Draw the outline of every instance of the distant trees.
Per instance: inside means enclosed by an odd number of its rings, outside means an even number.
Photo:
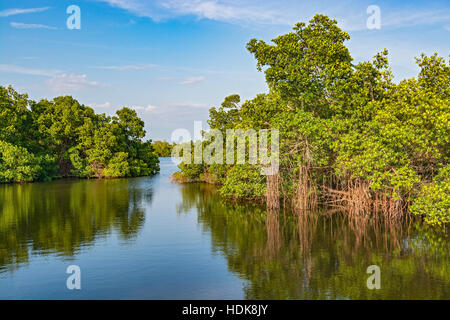
[[[258,70],[264,70],[269,91],[239,105],[240,99],[236,94],[227,97],[220,108],[210,108],[209,126],[213,129],[278,129],[280,133],[280,169],[275,192],[288,203],[299,209],[306,209],[315,205],[317,200],[343,208],[357,215],[363,215],[381,212],[385,217],[395,219],[408,211],[425,217],[427,223],[439,225],[450,222],[450,183],[449,179],[450,135],[450,62],[436,55],[418,57],[417,61],[420,71],[418,77],[394,83],[387,59],[387,49],[375,56],[372,61],[355,63],[344,43],[350,36],[338,27],[336,21],[322,15],[316,15],[308,25],[299,22],[290,33],[275,38],[271,44],[253,39],[246,46],[256,59]],[[178,180],[190,180],[214,174],[221,185],[221,194],[234,197],[262,197],[270,187],[265,176],[257,175],[258,165],[191,165],[180,164],[184,177],[177,173]],[[196,166],[201,170],[192,170]]]
[[[115,116],[109,117],[103,114],[96,114],[92,108],[82,105],[70,96],[61,96],[49,101],[44,99],[38,102],[28,100],[27,94],[19,94],[11,87],[0,87],[0,182],[20,182],[42,180],[49,180],[59,177],[86,177],[107,178],[150,175],[156,173],[159,169],[157,156],[153,152],[151,141],[143,141],[145,134],[144,123],[137,115],[135,111],[125,107],[117,111]]]
[[[173,148],[174,148],[175,144],[171,144],[165,141],[161,141],[157,140],[152,143],[153,150],[154,148],[154,153],[159,157],[171,157]]]

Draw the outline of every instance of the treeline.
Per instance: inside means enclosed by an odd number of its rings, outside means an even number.
[[[152,143],[153,150],[154,148],[154,153],[159,157],[171,157],[173,148],[174,148],[175,144],[176,143],[170,144],[170,143],[166,141],[161,141],[157,140]]]
[[[258,71],[265,71],[269,94],[261,94],[240,104],[239,95],[228,96],[220,108],[211,108],[208,122],[211,128],[221,130],[225,137],[226,129],[278,129],[280,133],[280,170],[276,176],[261,176],[259,165],[180,164],[181,172],[174,176],[183,181],[202,180],[220,184],[220,192],[226,196],[273,199],[275,193],[275,203],[290,205],[299,210],[310,209],[320,204],[330,205],[344,209],[355,215],[381,214],[388,219],[400,219],[408,212],[423,216],[427,223],[439,225],[450,222],[450,169],[449,165],[450,109],[450,62],[436,54],[429,56],[423,55],[416,60],[420,70],[417,77],[394,83],[387,57],[387,49],[378,54],[370,61],[355,63],[344,43],[351,37],[338,27],[336,21],[317,14],[308,24],[298,23],[290,33],[277,37],[271,44],[253,39],[246,46],[256,59]]]
[[[38,102],[30,100],[27,95],[18,93],[11,87],[0,87],[0,183],[15,182],[42,181],[65,177],[98,178],[108,178],[152,175],[159,170],[159,161],[152,148],[151,141],[142,141],[145,135],[144,122],[139,118],[134,110],[125,107],[117,111],[115,116],[111,117],[101,114],[96,114],[92,108],[81,104],[70,96],[59,96],[50,101],[44,99]]]

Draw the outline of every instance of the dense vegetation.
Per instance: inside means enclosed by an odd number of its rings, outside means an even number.
[[[37,102],[28,99],[27,94],[19,94],[11,87],[0,87],[0,183],[11,182],[44,181],[62,177],[107,178],[151,175],[159,170],[158,159],[154,153],[150,141],[142,141],[145,135],[144,123],[137,115],[135,111],[125,107],[117,111],[115,116],[111,117],[101,114],[96,114],[92,108],[82,105],[70,96],[55,97],[52,101],[44,100]]]
[[[171,157],[172,151],[174,147],[175,144],[171,144],[166,141],[161,141],[157,140],[152,143],[153,150],[154,148],[154,153],[159,157]]]
[[[435,54],[416,58],[420,71],[417,77],[394,83],[388,62],[386,49],[369,61],[355,63],[344,43],[351,37],[338,27],[336,21],[317,14],[308,25],[299,22],[290,33],[276,37],[271,44],[253,39],[247,44],[247,49],[256,57],[258,70],[264,70],[269,91],[241,104],[238,94],[227,97],[220,108],[210,108],[209,126],[225,133],[225,129],[278,129],[280,133],[280,170],[276,176],[267,178],[259,173],[260,165],[180,164],[181,172],[174,176],[183,181],[204,180],[221,184],[220,191],[224,196],[259,198],[275,193],[282,203],[290,204],[299,209],[308,209],[319,203],[342,207],[355,215],[380,213],[390,219],[402,218],[407,211],[422,216],[428,224],[440,225],[450,222],[450,170],[449,166],[450,108],[450,62]],[[202,143],[204,148],[210,141],[206,139]]]

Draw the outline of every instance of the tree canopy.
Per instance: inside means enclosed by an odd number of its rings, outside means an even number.
[[[124,107],[116,112],[115,116],[110,117],[103,114],[96,114],[92,108],[81,104],[71,96],[59,96],[50,101],[45,99],[36,102],[28,99],[27,94],[19,94],[11,87],[0,87],[0,182],[12,182],[43,181],[61,177],[107,178],[152,175],[159,170],[158,160],[150,141],[142,141],[145,135],[144,122],[139,118],[134,110]]]
[[[153,150],[154,148],[154,153],[159,157],[171,157],[172,151],[175,145],[176,144],[170,144],[170,143],[166,141],[161,141],[157,140],[152,143]]]
[[[288,200],[297,208],[305,208],[318,202],[344,207],[357,214],[380,212],[391,219],[409,212],[425,217],[426,222],[437,225],[450,222],[449,140],[450,134],[450,61],[436,54],[429,56],[423,54],[415,60],[420,70],[417,77],[395,83],[388,62],[388,53],[386,49],[374,56],[372,60],[354,63],[345,43],[351,37],[338,27],[336,21],[323,15],[317,15],[307,24],[298,22],[291,32],[273,39],[271,43],[255,39],[249,41],[247,48],[255,57],[258,70],[264,71],[269,92],[240,103],[240,96],[233,94],[225,99],[220,108],[210,108],[209,127],[223,131],[227,129],[278,129],[280,133],[280,169],[275,187],[269,185],[269,179],[257,174],[259,165],[239,164],[210,165],[180,164],[184,178],[197,179],[213,176],[223,195],[235,197],[264,197],[272,187],[281,199]]]

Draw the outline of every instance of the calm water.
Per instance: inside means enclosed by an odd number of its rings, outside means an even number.
[[[161,158],[161,174],[154,177],[111,180],[79,180],[17,185],[0,185],[0,299],[272,299],[450,299],[450,263],[448,234],[425,228],[415,222],[392,229],[381,223],[370,223],[366,221],[348,222],[341,215],[322,212],[314,215],[297,217],[287,213],[267,213],[262,209],[254,206],[226,203],[217,196],[213,187],[202,184],[179,185],[168,181],[176,168],[169,158]],[[81,290],[67,290],[66,285],[66,267],[77,264],[81,269]],[[366,270],[369,265],[378,265],[381,269],[381,290],[369,290],[366,285],[367,276]]]

